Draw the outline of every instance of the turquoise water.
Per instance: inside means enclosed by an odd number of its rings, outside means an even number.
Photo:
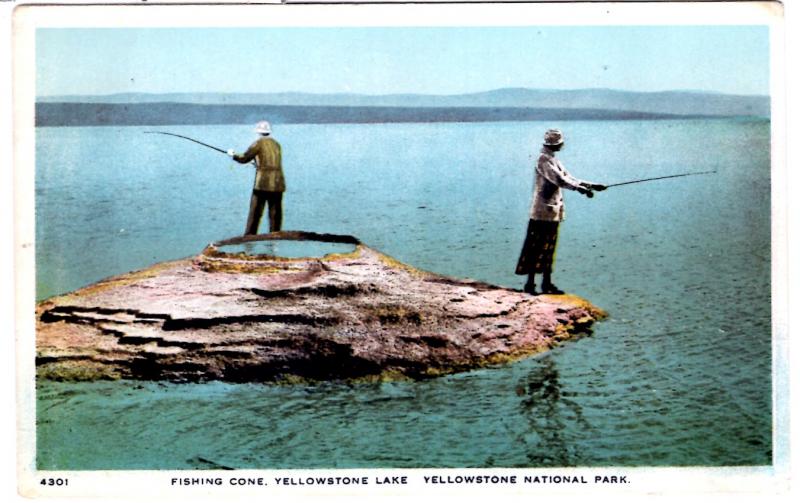
[[[134,382],[38,383],[37,465],[45,469],[377,467],[758,465],[771,464],[770,190],[769,121],[699,120],[695,121],[579,121],[558,123],[567,135],[567,148],[559,155],[575,176],[604,183],[690,171],[718,170],[717,174],[612,188],[590,200],[575,193],[566,194],[567,220],[562,224],[554,279],[561,288],[585,297],[609,311],[611,318],[595,326],[594,333],[543,355],[513,364],[416,383],[294,385],[182,384]],[[298,125],[276,127],[276,138],[282,143],[288,190],[284,198],[284,228],[352,235],[402,261],[424,269],[520,288],[523,280],[512,273],[526,228],[538,139],[549,123]],[[142,134],[146,127],[41,128],[37,129],[37,296],[41,299],[153,263],[197,254],[207,243],[243,233],[253,175],[251,168],[234,164],[223,155],[175,138]],[[242,152],[252,138],[251,125],[163,128]]]
[[[321,257],[330,254],[341,254],[353,252],[356,248],[354,244],[313,241],[267,240],[232,245],[218,246],[219,251],[226,253],[244,253],[248,255],[267,255],[288,258]]]

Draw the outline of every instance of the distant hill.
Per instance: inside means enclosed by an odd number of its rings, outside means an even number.
[[[383,95],[280,93],[249,94],[193,93],[158,94],[120,94],[101,96],[55,96],[38,98],[36,106],[36,125],[41,126],[211,124],[227,124],[252,122],[265,117],[276,123],[337,123],[522,121],[541,120],[658,119],[684,117],[770,117],[770,102],[767,96],[728,95],[686,91],[643,93],[600,89],[567,91],[522,89],[499,89],[487,92],[457,95],[423,95],[409,94]]]
[[[99,96],[61,96],[39,97],[36,102],[101,103],[184,103],[214,105],[271,105],[294,106],[385,107],[482,107],[569,109],[594,109],[682,115],[705,115],[770,117],[770,101],[768,96],[748,95],[733,95],[692,91],[636,92],[607,89],[543,90],[520,88],[506,88],[477,93],[453,95],[398,94],[388,95],[280,93],[247,94],[235,93],[186,93],[152,94],[130,93]]]
[[[141,103],[135,104],[109,103],[38,103],[36,107],[36,126],[164,125],[223,124],[236,124],[253,123],[268,117],[271,122],[286,124],[429,122],[470,122],[560,120],[616,120],[677,118],[676,115],[591,109],[558,109],[487,107],[373,107],[238,105],[203,105],[184,103]],[[695,115],[686,117],[704,117]]]

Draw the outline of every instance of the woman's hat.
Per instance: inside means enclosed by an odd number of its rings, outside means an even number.
[[[554,146],[559,145],[563,143],[563,134],[561,130],[557,129],[550,129],[545,132],[544,138],[544,145]]]

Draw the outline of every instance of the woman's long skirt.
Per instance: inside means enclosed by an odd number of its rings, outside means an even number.
[[[558,235],[559,222],[554,221],[530,220],[525,241],[516,268],[516,274],[521,275],[537,273],[551,272],[554,264]]]

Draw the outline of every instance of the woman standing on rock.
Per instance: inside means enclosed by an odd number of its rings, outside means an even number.
[[[563,294],[552,281],[552,271],[557,243],[559,223],[564,219],[564,204],[561,188],[578,191],[590,198],[594,195],[593,191],[601,191],[606,189],[605,185],[578,180],[568,173],[556,157],[556,153],[564,147],[563,133],[557,129],[549,129],[544,136],[544,142],[536,169],[534,194],[526,237],[516,269],[518,275],[528,275],[528,279],[524,287],[525,292],[536,295],[535,276],[538,272],[542,274],[541,292],[547,294]]]

